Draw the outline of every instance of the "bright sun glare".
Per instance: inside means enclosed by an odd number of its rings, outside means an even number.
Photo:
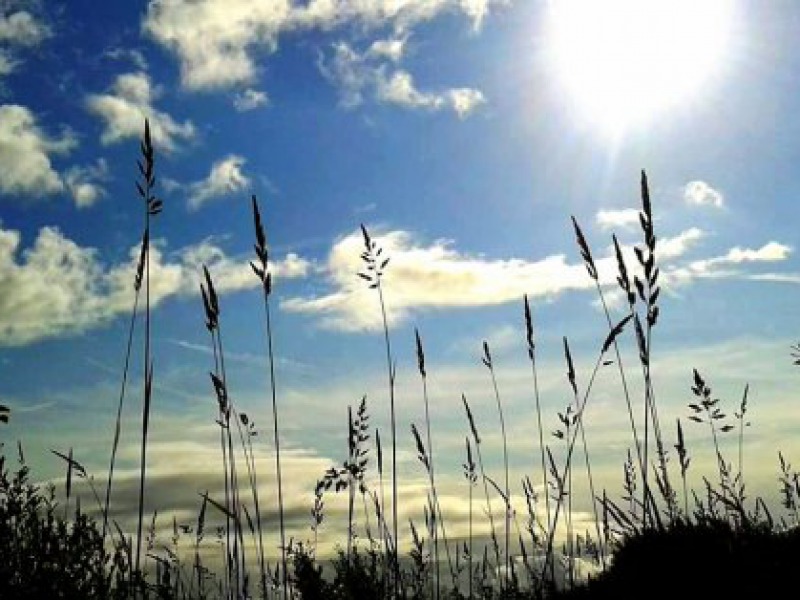
[[[726,50],[732,18],[733,0],[551,0],[549,38],[556,71],[591,119],[612,132],[618,133],[629,125],[646,120],[691,97],[720,65]]]

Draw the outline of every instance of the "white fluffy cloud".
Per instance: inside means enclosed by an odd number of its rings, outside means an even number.
[[[319,67],[324,76],[339,89],[341,105],[349,109],[363,103],[365,94],[370,94],[376,101],[411,109],[422,109],[436,111],[446,108],[451,109],[462,119],[468,116],[477,108],[486,102],[484,95],[478,90],[470,88],[454,88],[441,91],[423,91],[419,89],[410,73],[393,65],[402,57],[404,39],[392,39],[375,41],[366,52],[359,52],[345,42],[338,42],[333,47],[333,55],[328,61],[320,60]]]
[[[197,209],[207,202],[213,199],[246,190],[251,186],[251,180],[242,172],[242,168],[246,161],[242,156],[231,155],[214,163],[208,176],[204,179],[189,185],[188,205],[190,209]]]
[[[4,76],[14,71],[22,62],[18,55],[20,50],[38,46],[51,35],[51,28],[36,16],[25,10],[17,10],[0,15],[0,76]],[[0,10],[9,10],[8,4]]]
[[[257,70],[252,53],[259,47],[271,50],[276,47],[278,33],[287,26],[291,7],[290,0],[156,0],[149,3],[142,29],[151,37],[177,54],[180,60],[182,84],[191,89],[212,89],[252,82]]]
[[[377,70],[375,74],[376,98],[381,101],[409,108],[417,108],[440,109],[444,102],[443,97],[437,94],[421,92],[416,87],[412,77],[408,72],[400,70],[393,73],[389,77],[384,76],[381,70]]]
[[[386,295],[388,317],[395,323],[414,308],[492,305],[518,300],[526,293],[534,297],[551,297],[565,290],[589,288],[591,283],[582,264],[568,264],[564,255],[551,256],[535,262],[518,259],[492,260],[465,255],[453,249],[451,243],[439,240],[428,246],[420,245],[408,231],[390,231],[376,238],[391,261],[386,270],[385,283],[392,293]],[[356,274],[363,267],[359,257],[363,249],[363,239],[360,232],[351,234],[335,243],[328,257],[325,269],[333,289],[332,293],[312,298],[288,298],[281,306],[289,311],[321,314],[325,324],[335,328],[355,330],[374,328],[380,326],[380,314],[374,294]]]
[[[231,292],[256,287],[258,282],[247,260],[236,260],[229,257],[217,246],[210,240],[205,240],[179,252],[180,262],[187,267],[194,273],[199,272],[203,264],[207,265],[214,278],[215,289],[222,292]],[[274,280],[302,278],[307,276],[311,268],[311,263],[294,253],[289,253],[281,260],[270,265],[272,276]]]
[[[627,228],[639,225],[639,211],[636,209],[619,209],[617,210],[599,210],[596,216],[596,222],[601,229],[608,230],[618,228]]]
[[[706,259],[695,260],[684,266],[674,270],[671,276],[684,280],[690,278],[716,278],[737,276],[741,274],[740,266],[749,263],[773,263],[787,260],[791,254],[792,248],[779,242],[771,241],[756,249],[736,247],[732,248],[723,255]],[[758,274],[748,276],[758,280]]]
[[[61,192],[64,188],[64,184],[59,174],[54,168],[51,162],[51,155],[66,153],[75,147],[77,142],[71,133],[65,132],[59,137],[52,137],[40,128],[33,113],[25,107],[17,105],[1,105],[0,110],[0,163],[4,166],[0,171],[0,193],[33,196],[43,196]]]
[[[249,111],[267,105],[269,100],[267,95],[265,92],[252,89],[246,89],[245,91],[238,94],[234,97],[234,106],[237,111],[242,112]]]
[[[397,64],[403,57],[405,50],[405,45],[407,41],[407,37],[396,37],[398,38],[383,39],[375,40],[371,45],[368,51],[369,55],[374,57],[387,59]]]
[[[106,192],[101,184],[109,179],[108,167],[104,159],[98,159],[95,164],[86,166],[72,166],[60,174],[51,163],[51,156],[67,154],[77,146],[77,140],[69,130],[65,130],[58,138],[48,134],[38,126],[35,115],[26,107],[15,105],[1,105],[0,110],[0,160],[4,166],[0,173],[0,194],[40,197],[66,192],[70,195],[78,208],[86,208],[95,204]]]
[[[21,46],[35,46],[51,35],[50,28],[37,18],[25,10],[21,10],[0,16],[0,43]]]
[[[706,182],[697,180],[687,183],[684,188],[684,199],[687,204],[698,205],[706,205],[718,208],[724,207],[724,197],[721,192],[713,188]]]
[[[491,5],[503,0],[199,0],[150,0],[142,29],[156,41],[174,52],[180,61],[182,84],[191,89],[211,89],[251,83],[258,72],[255,57],[262,50],[275,51],[280,34],[289,31],[317,29],[326,31],[350,24],[358,24],[367,31],[390,27],[397,31],[407,31],[416,24],[447,12],[460,12],[470,19],[475,29],[479,28]]]
[[[525,294],[534,299],[551,299],[564,292],[594,289],[582,262],[571,262],[562,254],[548,256],[534,261],[513,258],[492,260],[465,254],[454,249],[452,243],[440,240],[428,245],[421,244],[407,231],[390,231],[375,237],[391,261],[385,272],[384,281],[389,292],[385,297],[388,319],[395,324],[414,310],[492,305],[518,301]],[[324,326],[344,330],[374,329],[381,327],[381,315],[374,293],[357,274],[363,267],[360,256],[364,248],[361,233],[355,232],[334,243],[323,268],[331,288],[329,293],[313,297],[294,297],[285,299],[281,306],[288,311],[319,315]],[[756,250],[733,248],[724,255],[707,259],[686,261],[686,257],[704,237],[702,229],[690,228],[675,236],[660,238],[657,254],[662,274],[660,284],[666,289],[688,284],[699,278],[722,277],[750,278],[749,272],[728,268],[736,264],[786,260],[790,250],[782,244],[771,242]],[[596,253],[595,260],[601,285],[616,290],[617,262],[612,248],[606,248],[603,253]],[[631,276],[638,272],[632,247],[625,245],[622,249]]]
[[[85,167],[73,166],[64,173],[63,180],[75,203],[78,208],[87,208],[93,206],[99,199],[105,195],[105,190],[100,184],[109,179],[109,170],[105,159],[98,159],[96,164]]]
[[[127,138],[137,138],[142,135],[144,119],[149,118],[154,145],[165,151],[175,150],[178,139],[185,140],[192,139],[196,133],[195,125],[189,120],[179,124],[168,114],[155,109],[152,104],[160,94],[160,90],[153,86],[147,74],[142,72],[119,74],[108,93],[90,95],[87,100],[88,110],[103,120],[105,125],[101,138],[102,144],[112,144]]]
[[[483,93],[479,90],[471,88],[456,88],[447,91],[445,95],[446,99],[460,119],[464,119],[480,106],[486,103],[486,99]]]
[[[24,345],[47,338],[82,332],[130,310],[135,269],[139,253],[139,247],[131,247],[128,260],[114,265],[103,265],[96,249],[79,246],[55,228],[45,227],[40,230],[32,246],[21,251],[21,235],[19,231],[0,228],[0,346]],[[206,240],[165,256],[159,243],[151,246],[151,301],[154,306],[171,297],[197,295],[201,264],[207,264],[221,293],[255,288],[260,285],[245,259],[233,259],[210,241]],[[275,279],[303,277],[309,272],[309,263],[296,255],[291,254],[273,264]]]

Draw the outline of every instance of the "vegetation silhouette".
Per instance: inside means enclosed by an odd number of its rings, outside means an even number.
[[[800,555],[800,476],[780,451],[777,455],[783,514],[776,519],[763,498],[745,495],[744,452],[749,386],[731,416],[700,371],[692,368],[687,418],[708,430],[717,470],[697,491],[686,486],[691,460],[682,422],[677,420],[675,444],[668,440],[660,420],[651,373],[651,344],[660,313],[658,246],[647,177],[641,172],[641,243],[627,253],[613,236],[617,284],[624,297],[623,316],[614,319],[588,242],[576,218],[572,218],[578,251],[597,292],[607,329],[587,378],[576,371],[567,337],[562,342],[571,401],[559,414],[551,445],[545,441],[537,367],[534,321],[528,297],[523,298],[520,333],[530,362],[538,449],[541,474],[523,477],[521,492],[512,491],[503,406],[490,346],[483,342],[482,364],[489,370],[503,441],[503,476],[500,484],[487,472],[479,426],[463,393],[465,446],[463,473],[468,493],[468,537],[447,536],[448,515],[441,505],[427,385],[429,373],[420,332],[415,329],[417,365],[421,380],[424,429],[410,423],[410,437],[425,476],[423,519],[408,522],[409,552],[402,554],[400,538],[395,405],[396,369],[384,299],[390,257],[362,224],[364,270],[358,273],[378,295],[387,365],[392,451],[390,518],[384,490],[385,473],[380,431],[372,429],[366,396],[347,410],[347,457],[321,474],[314,489],[308,541],[286,539],[278,405],[270,301],[273,279],[265,229],[256,198],[252,197],[256,259],[251,265],[264,300],[274,449],[280,559],[270,565],[264,545],[264,502],[260,499],[254,420],[238,409],[229,392],[222,332],[222,308],[211,271],[204,265],[199,286],[213,361],[208,375],[217,405],[223,497],[201,492],[197,520],[189,525],[172,520],[172,538],[158,540],[155,512],[146,531],[144,502],[149,424],[153,406],[149,257],[151,218],[164,208],[155,194],[154,150],[145,121],[137,188],[145,210],[139,257],[133,277],[133,299],[104,495],[71,450],[52,452],[66,463],[65,491],[59,504],[54,485],[34,484],[19,443],[16,469],[12,469],[0,442],[0,598],[163,599],[249,598],[342,599],[387,598],[401,599],[639,598],[648,594],[685,598],[774,596],[797,593],[791,571]],[[616,368],[632,441],[624,459],[623,494],[618,500],[595,487],[584,417],[599,372]],[[132,352],[132,341],[142,291],[144,296],[143,398],[135,533],[122,530],[111,500]],[[329,494],[347,494],[347,534],[333,557],[322,556],[318,546]],[[577,533],[573,519],[574,485],[581,462],[589,485],[593,532]],[[483,490],[489,535],[480,539],[473,534],[475,489]],[[624,335],[631,335],[639,365],[626,368],[618,345]],[[96,505],[87,510],[74,495],[74,480],[85,482]],[[736,465],[723,454],[720,437],[737,436]],[[222,559],[215,573],[203,551],[210,546],[221,549]],[[11,419],[11,408],[0,404],[0,427]],[[641,377],[642,399],[635,399],[631,378]],[[792,348],[793,363],[800,366],[800,345]],[[583,459],[575,462],[576,444]],[[498,503],[505,514],[496,519]]]

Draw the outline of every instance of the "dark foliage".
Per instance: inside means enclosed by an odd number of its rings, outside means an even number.
[[[55,501],[55,492],[53,486],[43,489],[29,481],[29,468],[22,463],[15,473],[10,473],[4,456],[0,457],[0,598],[31,599],[77,599],[127,597],[127,591],[122,574],[127,570],[125,557],[120,552],[110,556],[105,552],[101,534],[96,523],[78,508],[69,520],[64,519],[63,510]]]
[[[642,591],[652,591],[655,597],[688,599],[697,598],[765,598],[794,597],[797,583],[792,574],[800,554],[800,529],[796,528],[780,532],[770,529],[765,523],[738,529],[725,520],[703,520],[698,522],[679,521],[664,531],[649,529],[638,535],[624,540],[614,557],[613,565],[604,573],[584,586],[557,597],[571,599],[588,598],[625,600],[642,597]]]

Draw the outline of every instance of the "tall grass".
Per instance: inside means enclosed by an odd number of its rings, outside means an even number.
[[[534,329],[532,316],[527,294],[523,297],[524,305],[524,314],[527,352],[531,365],[531,369],[534,388],[534,393],[538,439],[540,456],[540,467],[542,479],[542,485],[544,490],[547,525],[550,528],[551,520],[550,499],[545,454],[544,435],[538,377],[536,358],[536,345],[534,339]],[[526,498],[531,497],[526,493]],[[529,489],[532,491],[532,485]]]
[[[382,283],[384,271],[390,261],[389,257],[382,256],[383,250],[371,237],[366,227],[362,224],[361,229],[365,249],[360,256],[366,268],[357,274],[369,284],[369,288],[377,290],[381,314],[385,346],[389,392],[392,441],[392,535],[397,548],[400,544],[398,529],[398,499],[396,413],[395,408],[395,388],[396,368],[392,354],[387,315]],[[395,595],[399,594],[400,582],[399,562],[396,561],[394,587]]]
[[[500,394],[494,369],[494,365],[488,344],[485,340],[483,343],[483,351],[482,362],[489,372],[491,377],[491,381],[498,412],[503,448],[504,488],[501,495],[503,498],[505,506],[504,531],[504,561],[505,566],[504,573],[505,577],[509,578],[511,573],[510,540],[511,496],[509,481],[509,464],[507,440],[505,421]]]
[[[141,573],[141,550],[144,509],[144,493],[146,474],[147,445],[152,397],[153,367],[153,360],[151,356],[151,301],[150,258],[151,219],[160,213],[164,203],[152,194],[155,183],[154,164],[154,150],[151,139],[149,121],[145,120],[144,136],[141,145],[142,160],[137,163],[142,181],[136,183],[137,190],[143,203],[144,215],[144,230],[143,241],[145,303],[144,326],[144,346],[143,355],[144,373],[140,465],[140,480],[138,500],[138,512],[135,563],[134,568],[137,573]]]
[[[476,451],[480,476],[483,485],[486,504],[486,514],[489,520],[490,536],[495,556],[495,567],[499,569],[501,562],[499,544],[496,531],[493,512],[491,506],[490,496],[488,487],[489,479],[486,474],[481,447],[481,439],[472,412],[465,396],[462,393],[462,401],[466,414]]]
[[[281,566],[283,575],[282,586],[284,600],[288,597],[285,523],[279,430],[280,430],[278,413],[272,323],[270,304],[270,299],[272,288],[272,275],[269,269],[269,256],[264,229],[256,197],[252,195],[252,204],[256,242],[254,248],[259,263],[251,263],[251,267],[261,283],[265,315],[272,409],[273,423],[273,433],[275,452],[279,523],[280,536]],[[260,518],[259,514],[259,537],[261,531]]]
[[[154,361],[151,344],[150,267],[151,220],[163,207],[154,194],[154,149],[145,123],[137,188],[146,212],[134,278],[134,293],[104,500],[73,450],[52,452],[66,464],[63,505],[28,482],[29,472],[19,445],[20,471],[10,475],[2,453],[0,463],[0,597],[52,597],[58,588],[81,598],[248,598],[254,596],[291,598],[557,598],[565,586],[580,594],[578,564],[591,559],[600,571],[596,585],[608,585],[631,558],[629,548],[646,548],[653,538],[666,547],[678,540],[725,542],[727,548],[762,542],[762,533],[782,548],[800,549],[800,476],[780,451],[778,479],[785,516],[774,519],[763,498],[746,496],[743,477],[749,390],[747,385],[732,419],[699,371],[693,368],[689,419],[705,426],[715,462],[716,474],[698,489],[688,487],[690,456],[681,421],[676,419],[675,463],[671,464],[660,422],[652,376],[653,330],[658,321],[660,293],[653,214],[646,175],[642,172],[640,224],[644,242],[633,249],[636,273],[629,272],[618,240],[612,237],[617,266],[616,281],[628,305],[624,316],[615,321],[607,302],[608,274],[599,273],[586,238],[574,217],[572,221],[580,255],[599,297],[607,330],[587,377],[578,372],[567,337],[562,338],[569,404],[558,415],[557,448],[546,445],[543,428],[546,400],[541,398],[531,305],[523,298],[525,336],[532,377],[538,458],[540,476],[523,475],[519,494],[512,485],[506,421],[495,364],[488,343],[483,343],[482,361],[490,375],[502,441],[503,478],[498,484],[486,470],[485,446],[470,404],[461,393],[466,418],[465,463],[467,533],[448,539],[447,524],[453,522],[442,505],[441,438],[434,442],[425,352],[419,332],[415,330],[415,350],[422,389],[424,429],[410,423],[418,458],[425,470],[425,491],[414,506],[403,506],[404,512],[422,511],[425,528],[417,516],[407,522],[412,551],[401,557],[397,463],[396,370],[383,287],[388,258],[362,224],[364,270],[358,275],[377,291],[388,377],[392,446],[392,525],[386,516],[383,452],[380,433],[370,425],[366,397],[347,411],[347,456],[324,472],[314,489],[310,531],[314,538],[306,544],[287,529],[271,305],[272,279],[266,236],[258,203],[252,198],[256,260],[251,264],[262,292],[267,343],[275,464],[280,562],[269,566],[263,540],[271,525],[261,522],[255,420],[237,410],[226,371],[219,298],[210,272],[204,265],[199,288],[214,361],[210,377],[216,401],[224,498],[203,491],[197,519],[183,525],[173,516],[169,542],[160,541],[154,510],[145,533],[144,516],[148,437],[152,402]],[[586,428],[590,425],[588,408],[599,372],[616,362],[633,440],[624,460],[622,499],[597,488]],[[109,516],[140,294],[144,296],[144,384],[135,535]],[[319,536],[326,523],[327,493],[346,492],[346,542],[329,562],[319,549]],[[575,445],[581,444],[588,488],[592,535],[577,530]],[[643,394],[640,418],[635,418],[629,371],[623,365],[618,342],[629,333],[637,351]],[[89,486],[102,521],[98,526],[81,506],[77,484]],[[211,548],[221,554],[220,574],[215,578],[203,558]],[[499,496],[505,511],[502,546],[492,506]],[[736,461],[726,458],[721,436],[737,437]],[[526,504],[527,524],[522,527],[512,497]],[[670,481],[673,475],[682,482],[682,504]],[[518,537],[521,563],[512,548],[511,526]],[[0,404],[0,423],[8,423],[10,407]],[[474,491],[480,485],[484,498],[475,503]],[[224,524],[213,530],[211,513]],[[532,481],[543,483],[543,500]],[[445,565],[450,572],[450,582],[441,576]],[[258,586],[251,586],[253,571],[258,573]],[[678,546],[677,555],[693,547]]]
[[[134,297],[128,329],[127,339],[115,423],[114,433],[110,458],[103,511],[102,537],[106,538],[108,527],[109,511],[115,465],[121,434],[123,408],[127,387],[135,326],[138,310],[142,282],[144,275],[145,258],[149,244],[149,233],[146,228],[143,233],[143,237],[134,279]]]

